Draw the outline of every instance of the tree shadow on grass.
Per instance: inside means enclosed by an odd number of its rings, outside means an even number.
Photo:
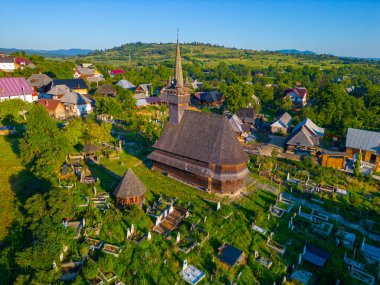
[[[13,152],[19,157],[21,156],[20,147],[20,135],[18,134],[12,134],[14,135],[9,135],[5,137],[5,141],[8,142],[11,147]]]
[[[25,169],[20,172],[9,177],[9,181],[12,190],[15,194],[19,201],[23,204],[25,203],[27,199],[36,194],[41,193],[45,193],[53,187],[51,182],[37,177]]]

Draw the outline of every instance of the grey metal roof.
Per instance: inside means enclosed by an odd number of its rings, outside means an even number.
[[[48,91],[47,94],[56,95],[61,95],[66,93],[70,91],[70,88],[65,85],[56,85]]]
[[[359,149],[376,152],[375,153],[380,155],[380,132],[378,132],[356,129],[352,128],[348,128],[347,132],[346,143],[346,147]]]
[[[45,74],[32,74],[27,80],[29,83],[31,87],[36,87],[40,88],[40,87],[48,85],[52,80],[50,77]]]
[[[301,127],[305,126],[315,135],[321,137],[324,135],[325,129],[317,126],[314,122],[307,118],[308,119],[304,119],[303,121],[296,125],[293,131],[294,132],[298,131],[298,129],[303,128]]]
[[[62,103],[78,105],[87,104],[91,103],[91,100],[84,96],[84,95],[73,92],[66,92],[61,99],[61,101]]]
[[[286,112],[280,116],[271,126],[276,126],[284,128],[288,128],[289,127],[292,120],[292,117]]]
[[[135,88],[135,85],[128,81],[128,80],[122,79],[124,80],[120,80],[116,85],[118,85],[125,89],[131,89]]]

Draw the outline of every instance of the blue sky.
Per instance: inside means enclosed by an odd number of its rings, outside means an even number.
[[[64,1],[52,0],[18,0],[8,1],[4,0],[1,5],[0,18],[0,47],[9,48],[40,49],[56,49],[79,48],[100,49],[109,48],[130,42],[174,42],[176,38],[176,29],[180,29],[180,41],[185,42],[197,41],[223,45],[231,47],[265,50],[289,49],[310,50],[320,53],[330,53],[343,56],[372,57],[380,57],[380,0],[363,0],[357,1],[343,0],[337,1],[319,0],[289,1],[253,0],[249,1],[233,0],[229,1],[223,0],[184,0],[180,1],[168,0],[134,0],[101,0],[68,0]]]

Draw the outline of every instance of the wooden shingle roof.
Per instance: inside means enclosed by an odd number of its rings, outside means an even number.
[[[122,199],[144,195],[147,189],[146,187],[136,175],[133,171],[132,169],[128,169],[126,173],[124,175],[122,179],[116,188],[114,192],[114,195],[118,198],[122,198]]]
[[[92,143],[87,144],[84,148],[83,151],[87,153],[93,153],[101,150],[101,148]]]
[[[116,95],[117,93],[117,91],[111,86],[113,85],[107,84],[100,86],[96,91],[96,93],[98,93],[102,95]]]
[[[320,141],[318,136],[316,136],[308,130],[306,126],[302,126],[302,127],[292,132],[292,133],[289,137],[286,143],[288,145],[301,146],[309,148],[316,146],[319,146]]]
[[[160,150],[199,161],[219,165],[236,165],[244,163],[248,161],[248,157],[245,153],[226,117],[218,115],[185,110],[183,117],[178,126],[169,122],[166,126],[160,139],[155,143],[153,147]]]

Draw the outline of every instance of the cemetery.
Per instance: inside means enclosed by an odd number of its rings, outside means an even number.
[[[259,178],[253,173],[251,178],[257,181],[247,188],[247,192],[240,196],[230,199],[203,192],[187,186],[138,164],[138,159],[122,152],[118,161],[102,157],[99,165],[88,167],[100,179],[94,185],[76,184],[72,189],[78,210],[77,217],[86,217],[86,223],[77,241],[84,240],[90,251],[90,259],[97,265],[104,256],[111,256],[117,260],[109,271],[98,265],[99,270],[96,276],[89,278],[91,284],[102,284],[118,282],[122,284],[130,284],[135,280],[144,280],[142,271],[149,270],[155,280],[173,284],[182,280],[190,284],[200,283],[204,280],[222,280],[227,283],[240,277],[240,281],[251,284],[262,271],[273,282],[284,279],[285,274],[289,279],[308,280],[326,278],[313,267],[312,262],[322,258],[309,249],[302,256],[302,266],[298,264],[298,253],[303,251],[305,239],[309,240],[320,249],[334,249],[338,239],[347,246],[349,238],[336,234],[332,235],[333,227],[328,215],[317,207],[325,208],[327,203],[324,196],[311,196],[325,203],[313,202],[309,196],[304,197],[305,192],[296,190],[306,188],[305,178],[296,177],[298,186],[276,185],[272,181]],[[140,208],[134,206],[118,207],[112,194],[119,181],[116,176],[122,177],[130,167],[146,186],[145,204]],[[329,253],[337,260],[342,256],[343,247]],[[179,261],[185,258],[193,264],[182,268],[178,266]],[[286,173],[279,168],[276,176],[286,179]],[[365,269],[356,268],[354,273],[347,271],[349,277],[351,273],[359,276],[358,270],[368,273]],[[307,183],[310,188],[316,182],[310,177]],[[165,279],[159,274],[163,271],[167,272]],[[105,166],[116,175],[103,170]],[[295,270],[285,272],[295,264]],[[67,272],[75,274],[77,267]],[[252,257],[245,258],[245,252],[249,253]],[[85,268],[90,265],[85,263],[79,273]],[[95,214],[85,214],[91,209]],[[309,201],[300,206],[300,201]],[[375,276],[370,269],[368,274]],[[203,260],[208,260],[209,264],[205,264]]]
[[[258,263],[262,265],[268,269],[273,265],[271,264],[273,264],[271,260],[262,256],[257,252],[259,251],[255,251],[255,258]]]
[[[275,241],[269,237],[268,236],[266,244],[269,248],[273,250],[281,256],[285,254],[287,248],[285,247],[287,246],[282,245],[279,243]]]
[[[189,264],[188,265],[186,259],[183,263],[183,265],[180,275],[188,284],[196,285],[197,284],[205,277],[205,273],[200,270],[194,266]]]
[[[122,248],[118,246],[113,245],[106,243],[103,246],[102,251],[106,253],[111,254],[117,257],[118,257],[122,250]]]

